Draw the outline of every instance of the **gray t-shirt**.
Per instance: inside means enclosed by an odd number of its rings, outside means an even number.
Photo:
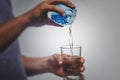
[[[18,42],[18,40],[14,41],[3,53],[0,53],[0,80],[27,80],[27,79],[24,67],[22,60],[22,57],[20,53]],[[7,21],[12,18],[13,18],[12,8],[11,7],[10,0],[0,0],[0,24],[1,24]]]

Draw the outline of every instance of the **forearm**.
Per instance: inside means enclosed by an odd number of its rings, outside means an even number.
[[[39,23],[41,24],[42,23],[42,19],[43,19],[41,15],[40,15],[42,11],[43,10],[38,10],[35,8],[32,9],[24,14],[22,15],[7,21],[8,22],[5,22],[1,24],[0,25],[0,52],[4,51],[12,42],[18,38],[18,37],[22,32],[23,31],[25,30],[27,26],[29,26],[33,24],[38,20],[41,21]]]
[[[27,75],[30,76],[38,74],[46,73],[51,72],[51,69],[49,63],[49,57],[35,58],[30,58],[23,56],[23,60],[26,71]]]
[[[7,21],[8,22],[5,22],[1,24],[0,25],[0,52],[4,51],[13,41],[17,39],[17,38],[21,33],[27,26],[28,21],[29,19],[29,15],[27,14],[22,15],[20,16]]]

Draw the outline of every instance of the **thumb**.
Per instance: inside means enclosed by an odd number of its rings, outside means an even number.
[[[63,63],[62,59],[62,56],[60,54],[59,59],[59,64],[62,64]]]

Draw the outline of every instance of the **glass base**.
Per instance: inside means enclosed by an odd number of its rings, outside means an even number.
[[[64,77],[63,80],[81,80],[80,76],[66,76],[68,77]]]

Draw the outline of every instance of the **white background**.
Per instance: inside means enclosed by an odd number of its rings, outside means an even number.
[[[73,29],[73,33],[74,43],[76,44],[80,44],[82,47],[82,55],[85,59],[86,60],[85,64],[86,70],[84,73],[86,79],[84,80],[119,80],[120,78],[120,62],[119,64],[120,58],[120,9],[120,0],[71,0],[77,7],[77,15],[76,19],[73,24],[72,31]],[[36,27],[30,27],[24,31],[22,35],[19,38],[19,40],[21,51],[24,55],[31,57],[38,57],[47,56],[51,55],[55,53],[60,53],[60,49],[59,47],[64,44],[68,43],[68,28],[66,27],[61,28],[59,27],[44,25],[46,26]],[[22,14],[32,8],[40,2],[43,0],[10,0],[12,1],[13,9],[15,16],[21,15]],[[28,77],[28,80],[62,80],[62,79],[52,74],[44,74],[35,76],[31,77]]]

